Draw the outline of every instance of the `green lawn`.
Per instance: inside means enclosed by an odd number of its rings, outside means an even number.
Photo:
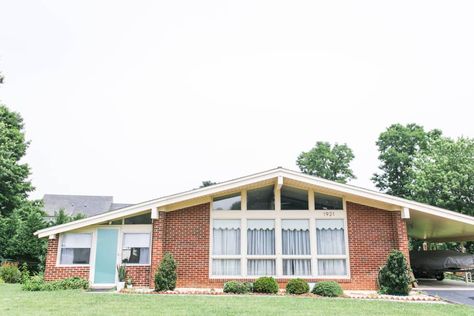
[[[266,315],[326,315],[330,314],[339,315],[434,315],[474,315],[473,308],[455,305],[361,301],[346,299],[318,299],[305,297],[237,296],[190,296],[158,295],[122,295],[106,293],[90,293],[79,291],[34,292],[23,292],[19,285],[13,285],[1,284],[0,289],[0,315],[146,315],[234,315],[243,314]]]

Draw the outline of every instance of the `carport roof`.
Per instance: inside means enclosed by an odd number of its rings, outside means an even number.
[[[293,185],[309,188],[314,190],[342,196],[348,201],[367,205],[390,211],[402,211],[407,221],[408,234],[413,237],[421,239],[437,241],[460,240],[474,240],[474,217],[425,204],[354,186],[335,182],[279,167],[247,176],[209,186],[155,199],[84,219],[48,228],[35,232],[40,238],[120,218],[153,210],[168,211],[212,201],[212,197],[226,194],[243,188],[254,187],[262,184]]]

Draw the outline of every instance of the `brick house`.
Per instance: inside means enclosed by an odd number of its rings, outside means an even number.
[[[152,287],[154,273],[164,253],[171,252],[178,263],[178,288],[221,288],[226,280],[253,280],[260,276],[274,276],[282,288],[290,278],[300,277],[312,283],[321,280],[336,280],[346,289],[376,289],[376,274],[392,249],[400,249],[408,258],[408,236],[426,240],[474,240],[474,218],[454,212],[349,185],[334,182],[281,168],[278,168],[198,189],[159,198],[35,232],[39,238],[49,237],[45,273],[45,280],[53,280],[75,276],[86,278],[96,287],[114,286],[117,280],[116,266],[123,263],[135,286]]]

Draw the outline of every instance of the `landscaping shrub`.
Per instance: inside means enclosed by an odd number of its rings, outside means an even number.
[[[408,295],[411,289],[411,276],[410,269],[408,265],[407,261],[403,253],[397,250],[392,250],[387,259],[386,265],[381,268],[378,276],[379,292],[383,294],[398,295]]]
[[[176,270],[177,266],[175,261],[173,257],[170,253],[166,253],[163,258],[157,271],[155,274],[155,291],[161,291],[174,290],[176,286],[176,281],[177,277]]]
[[[63,280],[57,281],[55,281],[59,283],[58,285],[60,289],[68,290],[69,289],[88,289],[89,285],[88,281],[82,278],[76,277],[71,277],[73,278],[68,278]]]
[[[254,282],[253,287],[253,291],[257,293],[269,293],[274,294],[278,293],[279,287],[278,288],[278,283],[276,281],[273,277],[260,277]]]
[[[328,297],[337,297],[342,295],[343,291],[341,287],[337,282],[333,281],[321,281],[323,282],[318,282],[314,287],[312,291],[312,293],[318,295]]]
[[[21,273],[16,264],[12,263],[4,262],[0,268],[0,278],[4,280],[5,283],[19,283],[21,280]]]
[[[225,293],[244,294],[249,292],[252,290],[251,283],[245,283],[237,281],[229,281],[224,284],[223,292],[224,291]]]
[[[301,279],[297,278],[296,279],[292,279],[287,283],[286,288],[286,293],[289,294],[294,294],[298,295],[308,293],[309,291],[309,284],[305,281]]]
[[[21,283],[24,283],[29,279],[30,275],[28,269],[28,265],[25,263],[23,263],[20,268],[21,276]]]
[[[46,287],[46,283],[41,276],[34,276],[30,278],[23,283],[22,289],[26,291],[43,291],[47,290]]]
[[[49,282],[45,282],[42,276],[37,275],[30,278],[23,284],[22,289],[26,291],[50,291],[63,290],[82,289],[86,289],[89,287],[89,283],[87,280],[77,277],[68,278],[63,280],[53,281]]]

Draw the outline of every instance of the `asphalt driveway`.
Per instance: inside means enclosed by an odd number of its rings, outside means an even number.
[[[418,289],[430,295],[436,295],[447,301],[460,304],[468,305],[474,307],[474,284],[468,284],[464,282],[460,281],[450,280],[446,279],[442,281],[423,279],[418,280],[419,285]]]

